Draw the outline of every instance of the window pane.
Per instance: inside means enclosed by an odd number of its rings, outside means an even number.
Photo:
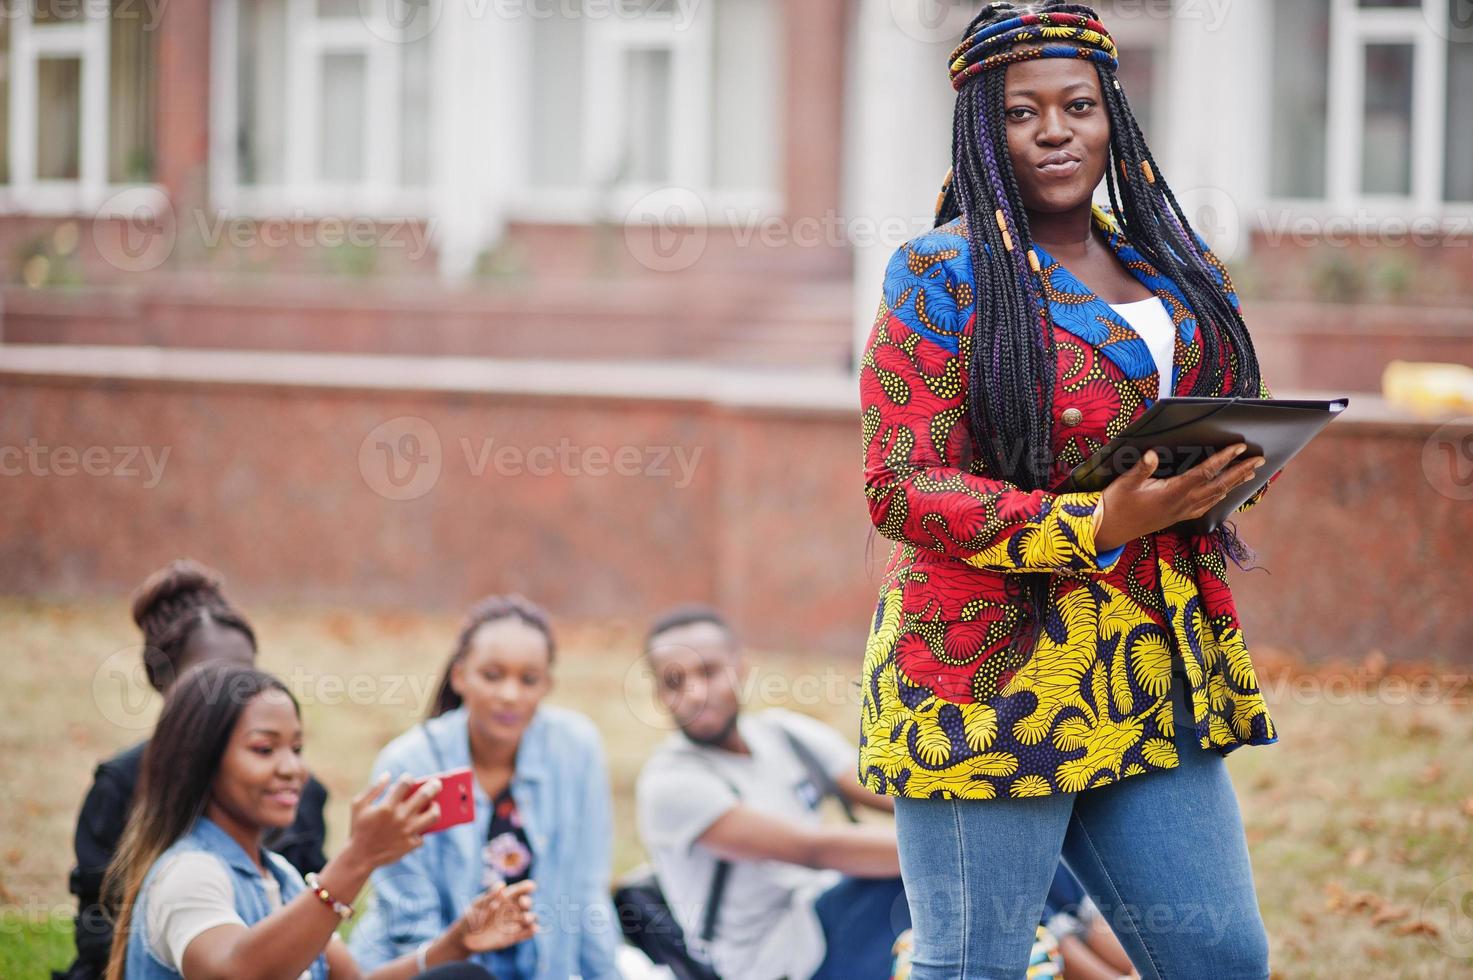
[[[108,180],[119,183],[151,181],[154,171],[153,157],[155,114],[154,85],[154,32],[146,31],[145,7],[130,0],[112,0],[110,31]]]
[[[10,17],[0,17],[0,183],[9,183],[9,130],[10,52]]]
[[[318,160],[319,175],[323,180],[352,183],[363,180],[365,148],[366,57],[358,53],[331,53],[323,56],[321,67],[321,91]]]
[[[1154,95],[1156,79],[1158,49],[1154,46],[1127,47],[1122,45],[1119,50],[1120,66],[1117,74],[1130,105],[1132,113],[1148,141],[1165,142],[1154,128]]]
[[[1411,189],[1411,167],[1410,163],[1413,62],[1413,46],[1405,44],[1367,44],[1364,56],[1364,123],[1362,157],[1362,191],[1372,194],[1409,194]]]
[[[779,137],[783,130],[781,101],[782,45],[775,0],[723,0],[714,7],[713,43],[714,49],[712,118],[720,123],[711,127],[713,182],[718,189],[775,189],[777,184]]]
[[[670,137],[670,105],[671,53],[666,49],[638,49],[625,52],[624,126],[620,172],[624,180],[637,183],[659,183],[669,179]]]
[[[402,79],[400,89],[400,166],[399,183],[406,186],[427,186],[430,181],[430,172],[433,102],[430,97],[431,75],[430,71],[431,31],[407,28],[407,36],[415,39],[401,45],[402,57]],[[416,16],[429,16],[433,9],[427,4],[417,9]]]
[[[1469,39],[1466,28],[1460,30],[1456,28],[1451,31],[1448,52],[1448,79],[1447,92],[1445,198],[1451,201],[1473,202],[1473,113],[1469,112],[1465,94],[1473,91],[1473,39]]]
[[[1326,168],[1330,0],[1297,0],[1276,5],[1273,38],[1273,78],[1272,82],[1273,128],[1270,168],[1271,191],[1275,197],[1316,199],[1325,197],[1327,175]]]
[[[238,114],[237,151],[238,183],[246,186],[284,183],[285,159],[284,143],[286,110],[285,85],[286,72],[285,11],[283,0],[254,0],[239,5]]]
[[[582,184],[583,166],[583,50],[585,17],[581,16],[534,17],[532,29],[532,69],[533,73],[530,176],[532,185],[539,187],[570,187]]]
[[[81,101],[80,94],[81,61],[76,58],[44,58],[37,61],[38,105],[37,151],[36,172],[39,179],[74,180],[79,178],[80,118]]]

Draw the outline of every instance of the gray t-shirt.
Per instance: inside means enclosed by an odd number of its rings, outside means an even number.
[[[738,728],[751,754],[742,755],[693,743],[678,732],[661,744],[642,770],[635,787],[639,832],[679,925],[697,949],[717,857],[696,841],[715,821],[738,803],[797,824],[819,824],[818,790],[782,732],[790,731],[813,753],[836,780],[852,780],[857,749],[832,728],[810,717],[775,708],[738,718]],[[826,951],[822,928],[813,906],[818,896],[841,879],[840,873],[773,861],[735,862],[728,877],[709,954],[715,968],[727,980],[805,980],[820,966]]]

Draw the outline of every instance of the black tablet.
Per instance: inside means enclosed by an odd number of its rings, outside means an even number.
[[[1119,435],[1078,466],[1052,489],[1057,493],[1102,490],[1119,475],[1131,469],[1147,450],[1155,449],[1161,462],[1154,475],[1160,479],[1181,474],[1222,449],[1242,441],[1248,448],[1241,458],[1263,456],[1266,461],[1254,478],[1234,489],[1208,515],[1173,526],[1171,530],[1192,534],[1210,534],[1348,406],[1348,397],[1324,400],[1179,397],[1161,398]]]

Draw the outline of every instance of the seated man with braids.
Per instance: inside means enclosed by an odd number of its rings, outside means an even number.
[[[209,661],[253,665],[257,654],[255,634],[247,620],[223,595],[219,575],[190,559],[175,560],[149,576],[135,593],[131,614],[144,639],[143,663],[149,683],[163,695],[187,669]],[[66,972],[53,975],[60,980],[95,980],[103,975],[113,937],[112,921],[99,900],[104,874],[118,846],[137,784],[142,758],[148,744],[146,740],[99,764],[82,806],[75,833],[76,865],[70,875],[69,887],[80,903],[74,930],[78,957]],[[301,874],[320,871],[327,861],[324,853],[326,788],[309,774],[303,789],[294,825],[268,838],[266,846],[285,857]]]

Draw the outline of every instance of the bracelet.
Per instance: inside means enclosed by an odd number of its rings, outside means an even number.
[[[415,957],[416,969],[418,973],[425,973],[428,969],[427,954],[433,940],[426,940],[417,947],[415,953]]]
[[[354,913],[353,907],[334,898],[327,888],[323,886],[318,875],[314,872],[309,872],[304,879],[308,886],[320,901],[338,916],[340,920],[345,921],[352,917]]]

